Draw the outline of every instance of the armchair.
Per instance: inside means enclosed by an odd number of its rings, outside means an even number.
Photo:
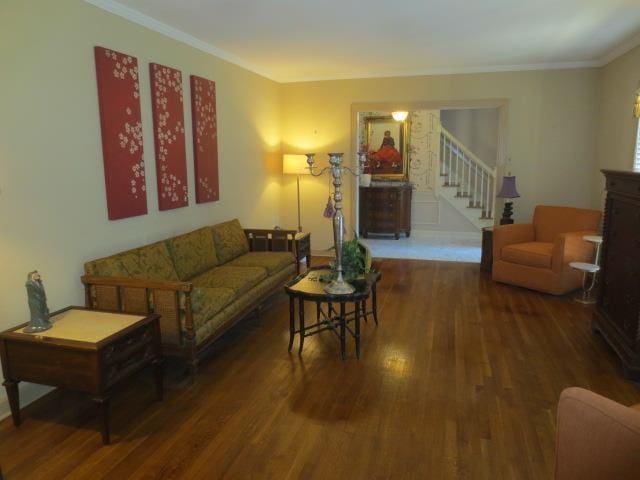
[[[640,478],[640,405],[627,407],[585,389],[573,387],[564,390],[561,394],[558,406],[557,419],[556,463],[555,480],[592,479],[606,479],[628,480]]]
[[[582,274],[569,266],[569,262],[591,262],[593,257],[593,245],[583,240],[583,236],[596,234],[600,223],[601,212],[596,210],[549,206],[536,206],[532,223],[495,226],[493,232],[493,261],[492,278],[496,281],[524,287],[556,295],[563,295],[580,287],[582,283]]]

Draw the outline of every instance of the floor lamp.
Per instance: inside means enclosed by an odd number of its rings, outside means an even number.
[[[302,232],[300,213],[301,212],[300,205],[300,175],[310,174],[306,159],[306,155],[284,154],[283,157],[283,174],[288,175],[296,175],[297,179],[297,207],[298,231]]]

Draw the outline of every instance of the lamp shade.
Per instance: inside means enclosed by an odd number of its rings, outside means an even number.
[[[502,187],[500,191],[496,197],[503,198],[517,198],[521,196],[516,189],[516,176],[504,176],[503,179]]]
[[[308,168],[307,159],[306,155],[290,154],[283,154],[283,174],[301,175],[310,173]]]

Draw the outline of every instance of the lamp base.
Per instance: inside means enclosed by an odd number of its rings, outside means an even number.
[[[511,218],[513,214],[513,202],[505,202],[502,217],[500,220],[500,225],[513,224],[514,222],[515,221]]]
[[[355,287],[343,280],[339,282],[337,279],[330,282],[324,289],[326,293],[338,295],[345,294],[351,294],[355,292]]]

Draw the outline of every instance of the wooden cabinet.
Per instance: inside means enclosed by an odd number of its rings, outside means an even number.
[[[380,186],[360,187],[360,207],[359,211],[360,233],[362,237],[367,238],[369,233],[377,233],[394,234],[397,240],[402,231],[409,237],[411,229],[411,205],[412,187],[408,184],[402,184],[397,186]]]
[[[601,333],[621,359],[625,376],[640,380],[640,173],[603,170],[606,180],[607,197],[605,210],[600,285],[593,325],[594,329]]]

